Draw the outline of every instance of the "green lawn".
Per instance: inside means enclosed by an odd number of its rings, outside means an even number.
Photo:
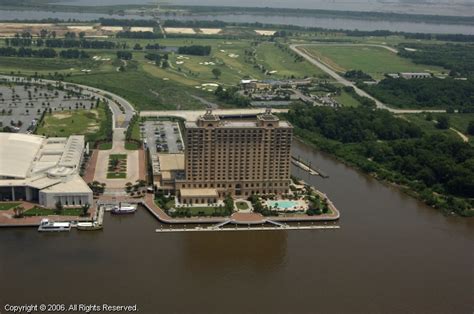
[[[332,45],[324,46],[317,46],[305,47],[306,50],[314,56],[321,59],[325,63],[332,67],[336,71],[343,73],[349,70],[360,70],[371,75],[374,79],[379,79],[383,78],[385,73],[408,72],[424,72],[428,71],[438,73],[447,71],[439,67],[424,65],[418,65],[405,58],[400,57],[396,54],[384,48],[367,46],[342,46]]]
[[[454,138],[459,139],[461,138],[456,134],[456,133],[451,130],[441,130],[437,128],[436,127],[436,123],[433,121],[429,121],[425,120],[426,114],[421,113],[423,114],[404,114],[402,117],[417,125],[424,131],[429,134],[438,134],[442,133]],[[433,114],[433,119],[436,120],[436,114]],[[451,123],[454,128],[455,126]]]
[[[12,202],[1,202],[0,205],[0,211],[3,210],[8,210],[12,209],[21,204],[22,203]]]
[[[360,106],[360,103],[348,93],[343,91],[342,90],[340,95],[335,97],[336,101],[337,101],[342,105],[346,107],[356,107]]]
[[[49,209],[38,207],[34,207],[24,212],[23,216],[48,216],[52,215],[71,216],[81,216],[83,212],[84,211],[80,208],[64,208],[61,212],[57,213],[54,209]]]
[[[242,210],[248,210],[249,208],[248,204],[245,202],[237,202],[235,203],[237,208],[237,209]]]
[[[190,95],[203,96],[202,92],[176,83],[171,81],[165,81],[161,78],[154,77],[143,70],[141,66],[136,69],[123,72],[91,74],[87,76],[73,76],[66,79],[69,81],[92,86],[112,92],[125,98],[133,104],[137,109],[144,110],[169,110],[176,109],[178,105],[182,109],[195,109],[206,107]],[[215,96],[211,95],[212,99]]]
[[[125,179],[126,177],[126,173],[122,172],[114,173],[116,172],[108,172],[107,175],[107,179]]]
[[[188,86],[196,87],[206,83],[217,83],[227,85],[236,85],[242,78],[246,76],[258,79],[297,77],[314,76],[324,76],[323,72],[305,61],[297,62],[291,52],[278,48],[274,43],[262,43],[256,47],[252,45],[252,41],[247,39],[232,41],[221,39],[212,40],[202,39],[185,40],[181,39],[168,39],[164,42],[171,46],[187,45],[191,43],[202,45],[211,45],[212,49],[210,56],[198,56],[170,54],[169,59],[171,66],[167,69],[162,69],[148,63],[142,54],[136,54],[136,58],[143,64],[143,69],[152,76],[169,79]],[[254,66],[258,64],[263,65],[267,71],[277,71],[271,75],[267,75]],[[256,64],[249,61],[246,51],[255,51]],[[218,68],[222,74],[217,80],[212,73],[213,68]],[[209,62],[215,63],[209,66]]]
[[[125,154],[112,154],[109,157],[109,159],[126,160],[127,159],[127,155]]]
[[[219,207],[186,207],[184,208],[179,208],[178,211],[189,211],[191,215],[192,216],[196,216],[200,215],[211,216],[213,213],[221,211],[224,211],[223,207],[221,210]]]
[[[136,150],[140,149],[140,145],[138,143],[134,142],[126,142],[125,145],[125,149],[130,150]]]
[[[310,64],[305,60],[300,62],[295,62],[295,57],[288,52],[278,48],[275,44],[269,43],[261,43],[257,49],[257,60],[263,64],[269,71],[277,71],[273,76],[279,78],[284,78],[294,76],[299,78],[324,75],[324,72],[317,67]]]
[[[36,73],[46,75],[49,73],[60,72],[64,74],[80,75],[84,76],[88,75],[81,70],[90,69],[90,73],[114,71],[115,70],[112,64],[112,61],[102,62],[104,61],[94,61],[91,59],[75,59],[53,58],[28,58],[6,57],[0,57],[0,73],[5,74],[9,74],[13,70],[16,74],[19,70],[23,74],[31,75]]]
[[[108,150],[112,149],[112,142],[108,142],[104,143],[101,143],[98,148],[100,149],[98,150]]]
[[[71,135],[85,135],[86,141],[90,142],[94,142],[98,140],[105,139],[107,130],[112,126],[108,124],[111,123],[110,118],[107,117],[105,110],[105,105],[101,103],[98,108],[91,110],[68,110],[46,114],[37,129],[36,134],[44,135],[50,137],[67,137]],[[86,103],[86,109],[90,104]]]

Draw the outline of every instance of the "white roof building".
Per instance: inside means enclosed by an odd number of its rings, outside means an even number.
[[[92,204],[92,191],[79,175],[85,145],[84,136],[71,136],[67,138],[46,138],[42,136],[13,133],[0,133],[0,201],[13,200],[23,200],[36,202],[43,206],[53,208],[58,201],[66,206],[79,206],[85,204]]]

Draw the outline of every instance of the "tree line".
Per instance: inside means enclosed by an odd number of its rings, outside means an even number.
[[[207,56],[210,54],[211,50],[211,46],[193,45],[191,46],[183,46],[178,48],[178,53],[180,54],[184,54],[202,56]]]
[[[450,76],[474,76],[474,44],[451,44],[449,43],[444,45],[434,44],[404,43],[399,46],[399,55],[403,57],[411,59],[415,63],[420,64],[440,66],[450,70]],[[405,48],[411,48],[410,50],[406,50]]]
[[[412,108],[427,108],[434,107],[458,109],[462,110],[467,109],[470,111],[474,109],[474,81],[470,80],[457,80],[450,78],[441,79],[437,78],[415,79],[403,79],[385,78],[377,84],[369,85],[361,83],[357,83],[358,87],[363,89],[378,99],[389,104],[399,107]]]
[[[250,105],[250,100],[246,97],[242,96],[238,94],[238,88],[236,87],[230,87],[224,90],[222,86],[220,84],[215,91],[214,93],[217,97],[220,100],[229,104],[231,104],[235,105],[239,107],[249,107]]]
[[[85,51],[76,49],[71,49],[63,50],[58,54],[53,48],[34,49],[22,47],[18,48],[8,47],[0,47],[0,56],[13,57],[25,57],[48,58],[54,58],[59,56],[63,58],[74,59],[81,59],[91,57]]]
[[[152,27],[157,26],[157,22],[154,20],[147,20],[125,19],[103,18],[99,18],[98,21],[102,26],[123,26],[128,27],[126,26],[132,27],[130,26],[143,27]]]
[[[94,49],[106,49],[123,48],[124,43],[116,43],[111,41],[95,40],[90,40],[82,39],[78,40],[72,39],[43,39],[39,38],[34,41],[30,39],[26,38],[6,38],[5,42],[7,46],[19,47],[24,46],[24,47],[29,46],[43,47],[56,48],[71,48]]]
[[[456,138],[441,134],[428,134],[415,125],[404,120],[396,118],[388,111],[363,108],[339,108],[315,107],[307,105],[293,106],[286,116],[295,128],[295,133],[318,147],[369,173],[374,173],[378,178],[409,187],[409,193],[417,196],[429,205],[449,212],[453,211],[461,215],[474,215],[472,198],[474,197],[474,147]]]

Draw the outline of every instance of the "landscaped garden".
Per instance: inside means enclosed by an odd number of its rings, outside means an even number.
[[[173,196],[168,197],[158,193],[155,197],[155,204],[162,209],[169,215],[174,218],[175,217],[191,217],[195,216],[208,217],[226,217],[232,215],[234,207],[234,203],[233,199],[229,197],[224,200],[224,204],[214,206],[208,205],[210,206],[188,206],[182,205],[179,207],[176,206],[175,199]]]
[[[14,208],[19,205],[21,204],[17,202],[5,202],[7,203],[2,202],[1,204],[0,202],[0,211],[3,210],[9,210]]]
[[[125,154],[113,154],[109,156],[108,168],[107,177],[109,179],[125,179],[127,175],[127,155]]]
[[[22,213],[24,214],[22,215],[26,217],[37,216],[49,216],[53,215],[68,216],[82,216],[84,212],[82,208],[64,208],[60,210],[55,209],[51,209],[39,207],[34,207]]]
[[[236,201],[236,206],[238,210],[248,210],[249,208],[248,203],[242,201],[238,201],[237,203]]]

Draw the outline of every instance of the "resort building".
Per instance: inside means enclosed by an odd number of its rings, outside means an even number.
[[[222,119],[208,110],[204,115],[199,117],[197,121],[185,122],[185,152],[184,157],[185,179],[175,181],[177,194],[179,202],[185,204],[200,204],[215,203],[219,199],[223,199],[228,195],[245,198],[253,194],[278,194],[287,193],[289,189],[290,177],[291,148],[293,129],[288,122],[282,121],[269,110],[251,119],[242,120]]]
[[[22,200],[37,203],[43,207],[53,208],[58,201],[64,206],[80,206],[86,204],[92,204],[93,200],[92,191],[79,174],[85,148],[84,136],[71,136],[67,138],[46,138],[42,136],[11,133],[0,133],[0,201],[18,201]]]
[[[184,154],[156,154],[157,162],[153,164],[153,177],[155,184],[155,189],[160,192],[166,195],[171,194],[175,194],[176,186],[175,184],[176,180],[183,179],[185,178]]]

